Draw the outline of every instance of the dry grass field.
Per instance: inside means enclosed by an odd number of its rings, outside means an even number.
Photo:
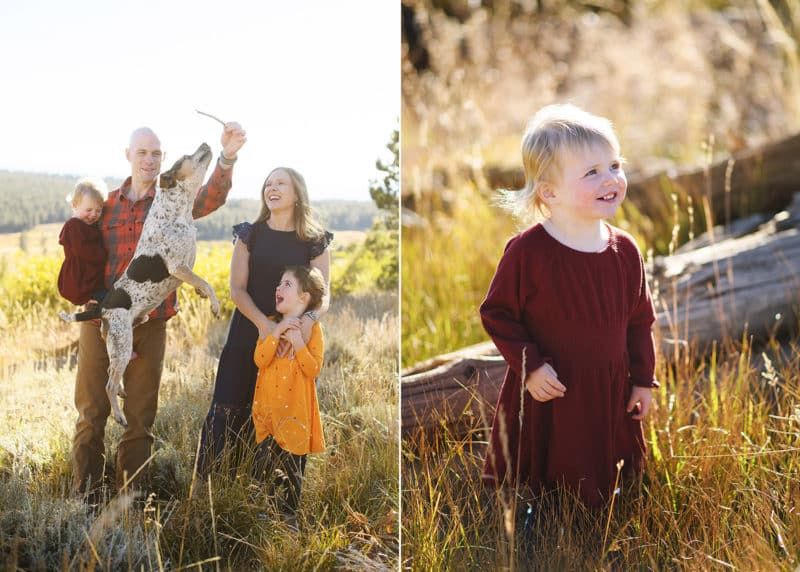
[[[397,390],[398,342],[397,298],[394,292],[364,292],[335,299],[323,323],[326,333],[325,366],[317,384],[329,450],[309,458],[298,534],[284,528],[247,472],[246,462],[236,480],[213,474],[208,487],[191,480],[198,432],[210,402],[217,361],[226,333],[228,318],[214,321],[205,302],[187,290],[180,291],[181,313],[169,322],[167,350],[155,431],[156,445],[147,482],[151,497],[134,501],[120,494],[97,516],[68,494],[70,479],[70,449],[76,416],[72,400],[75,375],[76,326],[62,323],[55,313],[66,306],[54,293],[60,255],[4,254],[0,282],[0,333],[5,341],[0,348],[0,560],[8,570],[100,569],[104,570],[255,569],[312,570],[352,569],[395,570],[399,551]],[[230,317],[227,283],[230,244],[201,244],[195,270],[210,279]],[[107,427],[107,457],[111,468],[121,430],[111,420]]]
[[[62,224],[57,223],[39,225],[23,233],[22,232],[6,233],[0,234],[0,255],[7,254],[12,254],[21,248],[21,244],[27,246],[27,251],[31,253],[44,254],[54,254],[60,251],[61,248],[58,243],[58,237]]]
[[[521,167],[519,142],[529,117],[544,104],[569,101],[612,119],[620,138],[629,178],[663,169],[696,166],[736,151],[795,133],[800,126],[798,46],[800,6],[793,2],[752,0],[624,3],[538,2],[459,3],[411,0],[419,45],[403,54],[402,198],[415,216],[405,216],[402,237],[402,367],[487,339],[477,313],[507,239],[519,230],[518,223],[494,204],[498,194],[485,176],[490,166]],[[658,359],[657,376],[663,383],[644,429],[650,454],[644,478],[601,511],[589,512],[566,493],[544,498],[527,522],[522,490],[501,497],[482,489],[479,479],[491,410],[465,435],[446,432],[404,440],[402,472],[403,567],[413,570],[797,570],[800,565],[800,349],[796,338],[753,342],[744,334],[720,341],[714,352],[700,352],[694,345]],[[620,216],[613,222],[637,236],[639,223]],[[415,60],[421,46],[427,51],[427,62]]]

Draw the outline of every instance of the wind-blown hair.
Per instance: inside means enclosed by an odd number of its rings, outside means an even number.
[[[611,122],[607,119],[590,113],[572,104],[555,104],[546,106],[539,110],[529,122],[522,140],[521,149],[525,180],[525,186],[518,190],[501,190],[500,204],[525,222],[534,222],[541,216],[546,218],[549,214],[546,206],[535,190],[540,182],[550,180],[557,176],[557,169],[560,165],[560,154],[565,150],[576,150],[597,144],[606,145],[619,155],[620,147]]]
[[[285,171],[289,176],[292,182],[297,200],[294,207],[294,214],[295,232],[300,240],[308,242],[323,237],[325,232],[320,223],[315,219],[313,211],[310,205],[306,183],[302,175],[294,169],[286,167],[276,167],[267,175],[261,189],[261,210],[254,223],[255,224],[268,220],[271,214],[264,195],[266,184],[272,174],[279,170]]]

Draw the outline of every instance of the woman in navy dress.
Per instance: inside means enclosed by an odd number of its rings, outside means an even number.
[[[311,212],[306,184],[302,176],[294,169],[279,167],[269,174],[262,188],[262,205],[260,214],[253,223],[244,222],[234,226],[234,250],[232,258],[230,283],[231,297],[236,307],[230,325],[226,342],[220,357],[212,402],[202,428],[201,444],[197,466],[200,476],[206,476],[227,451],[241,452],[241,445],[253,445],[251,407],[258,370],[253,358],[257,338],[266,338],[276,325],[275,292],[286,266],[303,265],[318,268],[326,279],[326,294],[320,310],[303,315],[301,328],[305,339],[309,339],[312,325],[328,308],[330,287],[329,280],[330,254],[328,247],[333,237],[314,220]],[[229,468],[234,475],[239,459],[235,456],[230,458]],[[289,351],[288,345],[278,351]]]

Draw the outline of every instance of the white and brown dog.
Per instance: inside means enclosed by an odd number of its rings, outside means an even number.
[[[109,359],[108,379],[106,389],[115,420],[123,426],[128,425],[116,397],[126,397],[122,384],[123,374],[130,360],[133,342],[133,327],[146,321],[149,314],[183,282],[191,284],[201,296],[210,298],[212,314],[218,318],[220,306],[214,291],[208,283],[192,271],[196,255],[196,231],[192,214],[193,204],[212,157],[212,151],[204,142],[193,155],[182,156],[168,171],[161,174],[154,200],[146,219],[133,257],[123,275],[117,280],[100,305],[81,313],[60,315],[66,321],[82,321],[99,318],[106,342]]]

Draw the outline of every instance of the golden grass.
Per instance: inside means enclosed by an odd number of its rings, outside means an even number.
[[[640,486],[628,484],[615,506],[589,512],[576,499],[560,490],[542,500],[533,513],[534,522],[525,527],[525,503],[509,513],[510,502],[483,488],[479,481],[484,441],[480,436],[484,423],[476,422],[472,439],[444,433],[435,439],[420,437],[403,443],[403,556],[411,570],[486,568],[552,570],[561,569],[685,569],[794,570],[800,563],[800,515],[795,508],[800,490],[800,352],[797,342],[781,351],[776,345],[765,349],[764,355],[752,355],[752,347],[747,342],[730,345],[711,361],[694,356],[677,369],[660,364],[656,375],[666,383],[656,392],[657,404],[644,427],[651,455]],[[503,532],[507,519],[512,526],[511,538]]]
[[[485,339],[477,309],[485,295],[506,241],[514,232],[514,221],[506,214],[491,206],[475,188],[464,185],[456,195],[449,214],[433,215],[429,226],[403,229],[401,265],[402,277],[402,366],[407,367],[427,358]]]
[[[358,243],[363,241],[366,236],[366,232],[357,230],[339,230],[334,233],[335,237],[334,245],[338,248],[343,248],[353,243]]]
[[[364,293],[336,299],[323,324],[326,330],[326,362],[317,385],[329,451],[309,458],[300,517],[301,533],[293,534],[283,526],[259,486],[248,478],[246,459],[236,480],[215,474],[209,483],[191,483],[199,429],[210,402],[217,361],[227,330],[227,320],[212,320],[207,302],[190,292],[181,292],[182,312],[169,322],[167,351],[155,429],[156,441],[147,482],[153,497],[132,502],[123,495],[114,496],[102,513],[95,515],[69,496],[71,441],[76,420],[73,402],[77,326],[60,322],[55,313],[64,303],[26,304],[26,311],[5,320],[0,332],[7,341],[0,352],[0,533],[0,560],[13,569],[46,570],[76,568],[173,570],[192,566],[196,569],[335,569],[357,562],[376,570],[395,568],[399,551],[397,390],[398,338],[397,298],[395,293]],[[226,245],[201,245],[198,264],[211,279],[227,272]],[[111,421],[107,426],[106,453],[110,466],[122,430]],[[226,287],[215,287],[224,302]],[[188,496],[192,485],[197,494]]]
[[[4,233],[0,234],[0,255],[12,253],[20,248],[21,240],[27,243],[29,253],[44,254],[53,254],[61,250],[61,248],[58,243],[58,237],[63,223],[51,223],[38,225],[30,230],[23,232]],[[24,240],[21,236],[25,235]]]
[[[505,4],[465,10],[470,14],[462,23],[425,1],[414,3],[433,66],[420,74],[403,62],[402,190],[423,222],[402,227],[402,351],[403,367],[486,339],[477,313],[507,239],[518,231],[514,220],[490,204],[496,193],[483,178],[486,166],[519,167],[519,142],[527,120],[542,104],[570,101],[613,119],[630,175],[709,161],[703,142],[713,136],[721,155],[791,134],[800,126],[800,112],[795,95],[800,78],[795,46],[778,40],[787,33],[769,2],[742,0],[716,11],[713,2],[636,3],[631,27],[606,14],[594,15],[562,2],[546,3],[538,15],[521,3],[513,16]],[[677,359],[658,359],[657,375],[663,384],[644,429],[651,455],[641,484],[625,487],[611,510],[589,511],[563,490],[541,499],[526,527],[525,503],[482,489],[479,478],[490,419],[476,420],[468,437],[443,431],[435,437],[418,436],[403,442],[402,491],[403,565],[412,570],[510,569],[541,570],[715,569],[794,570],[800,565],[800,517],[796,507],[800,494],[800,362],[797,339],[780,349],[775,339],[755,350],[748,339],[725,341],[711,357],[676,347]],[[616,223],[636,235],[651,222],[628,209]],[[669,235],[659,243],[674,245]]]

